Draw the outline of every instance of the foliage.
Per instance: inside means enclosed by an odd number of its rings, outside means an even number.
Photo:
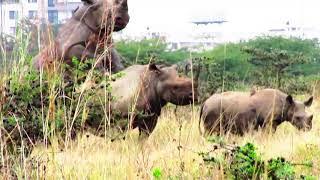
[[[316,39],[308,39],[262,36],[250,40],[237,43],[230,43],[222,44],[205,51],[191,54],[184,49],[173,51],[167,49],[167,45],[165,41],[156,39],[145,39],[137,41],[131,40],[121,41],[116,44],[117,49],[124,58],[126,66],[133,64],[146,64],[153,60],[158,63],[171,64],[178,64],[180,69],[184,70],[187,62],[191,59],[194,65],[194,73],[200,63],[201,69],[199,77],[199,83],[201,99],[204,99],[213,93],[230,90],[247,89],[254,85],[272,88],[279,88],[288,93],[292,93],[311,92],[312,88],[311,86],[315,81],[319,80],[320,54],[319,41]]]
[[[165,42],[161,40],[155,39],[143,39],[145,40],[136,41],[128,40],[117,42],[115,47],[123,57],[126,65],[139,64],[147,64],[151,61],[154,61],[160,63],[169,64],[173,64],[188,58],[189,55],[187,51],[183,50],[184,49],[180,50],[173,51],[167,50],[167,46]]]
[[[320,64],[319,58],[320,52],[319,43],[317,39],[312,40],[295,38],[261,36],[246,42],[234,43],[229,43],[217,46],[210,50],[200,53],[199,56],[207,57],[208,60],[204,62],[204,68],[200,76],[206,87],[206,91],[210,94],[221,91],[220,89],[229,90],[239,89],[243,86],[250,86],[255,85],[275,88],[279,88],[289,93],[306,92],[310,92],[310,86],[315,80],[319,80],[319,73],[318,68]]]
[[[307,58],[303,57],[302,53],[289,53],[289,52],[285,50],[273,49],[268,50],[270,51],[265,51],[261,49],[246,47],[244,49],[245,52],[252,54],[252,57],[249,61],[253,64],[259,67],[264,69],[266,74],[266,70],[267,71],[271,72],[267,74],[270,76],[268,77],[272,77],[276,79],[277,84],[277,88],[281,88],[281,79],[283,79],[286,74],[286,70],[289,66],[297,64],[302,64],[307,63]]]
[[[211,50],[206,51],[202,53],[199,55],[204,56],[208,58],[206,65],[211,65],[212,63],[215,67],[215,64],[219,64],[220,68],[220,70],[227,72],[232,72],[234,73],[241,79],[245,78],[246,75],[248,70],[250,69],[250,64],[246,61],[249,57],[249,55],[243,52],[241,49],[244,44],[242,43],[229,43],[227,44],[219,45]]]
[[[54,38],[57,34],[58,32],[58,28],[62,25],[50,25],[42,23],[43,24],[37,25],[32,22],[32,21],[27,18],[22,18],[24,19],[20,19],[17,23],[17,28],[15,34],[17,35],[13,36],[8,34],[3,34],[1,37],[0,43],[3,47],[3,49],[1,49],[2,53],[8,54],[7,55],[9,60],[13,59],[13,58],[9,56],[17,51],[14,50],[17,48],[24,48],[28,55],[35,55],[39,51],[39,47],[42,46],[46,45],[51,42],[52,42],[53,36]],[[5,58],[0,56],[0,64],[3,59]],[[22,47],[22,44],[26,44],[24,45]],[[41,43],[46,43],[44,44]]]
[[[159,180],[157,179],[161,179],[162,175],[162,170],[159,168],[154,168],[153,167],[152,174],[154,178],[154,179]]]
[[[198,153],[208,165],[213,165],[218,167],[223,166],[224,170],[226,171],[225,175],[228,177],[232,177],[232,179],[260,179],[266,177],[269,179],[295,179],[296,175],[295,170],[295,164],[294,164],[282,157],[278,157],[269,159],[268,161],[264,161],[254,144],[248,143],[242,146],[234,146],[225,144],[221,142],[221,138],[210,138],[212,142],[220,142],[219,144],[213,146],[213,150],[206,152],[202,152]],[[224,153],[217,153],[213,155],[211,153],[220,150]],[[303,165],[309,167],[313,166],[309,164],[298,164]],[[301,175],[301,177],[305,178],[310,176]]]
[[[230,167],[230,171],[234,178],[237,179],[253,179],[256,177],[260,177],[263,172],[264,163],[263,162],[260,155],[256,152],[256,148],[253,144],[249,143],[248,143],[244,145],[244,146],[236,148],[233,158],[231,161]]]
[[[27,64],[31,67],[31,58],[26,60],[26,64],[21,63],[19,68],[14,69],[9,76],[5,84],[6,90],[4,94],[5,102],[1,106],[1,117],[5,118],[4,128],[11,133],[10,137],[13,141],[13,144],[18,144],[15,142],[20,142],[20,132],[14,127],[19,126],[24,130],[23,137],[27,144],[40,140],[45,140],[56,135],[60,138],[66,137],[69,138],[74,138],[76,131],[79,131],[88,120],[92,124],[100,124],[103,119],[104,111],[100,102],[97,102],[95,89],[106,89],[108,92],[108,83],[109,79],[104,77],[96,70],[90,71],[94,60],[89,60],[85,62],[81,62],[74,58],[71,66],[65,65],[61,65],[61,73],[56,73],[44,72],[41,77],[37,71],[32,68],[22,68]],[[83,86],[90,81],[95,83],[89,87]],[[119,74],[115,74],[112,78],[117,78]],[[104,83],[107,85],[101,87]]]
[[[279,36],[263,36],[250,40],[247,42],[247,46],[261,49],[262,50],[270,53],[271,51],[276,49],[280,50],[284,50],[290,54],[294,54],[301,53],[311,62],[320,62],[319,42],[318,39],[304,39],[293,37],[287,38]]]
[[[291,163],[285,160],[284,158],[279,157],[277,158],[273,158],[268,161],[267,170],[268,168],[268,176],[272,179],[294,179],[294,177],[295,173],[294,168]]]

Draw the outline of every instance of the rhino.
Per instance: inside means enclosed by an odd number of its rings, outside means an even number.
[[[150,135],[156,126],[159,115],[160,116],[162,107],[169,103],[177,105],[187,105],[197,101],[197,83],[186,77],[180,77],[177,71],[177,65],[166,67],[153,64],[148,65],[133,65],[120,72],[124,75],[123,76],[110,83],[112,99],[111,104],[111,113],[113,118],[117,117],[120,119],[126,119],[127,124],[120,128],[127,129],[128,125],[130,129],[139,128],[139,135]],[[99,129],[98,124],[87,122],[87,125],[95,129]]]
[[[258,91],[251,91],[251,93],[245,92],[226,92],[213,95],[204,102],[201,108],[200,112],[199,129],[202,134],[200,126],[202,119],[204,124],[205,134],[211,134],[217,132],[225,133],[230,130],[233,133],[242,135],[250,129],[257,129],[260,127],[264,128],[268,125],[272,125],[273,130],[284,121],[288,121],[300,130],[303,129],[308,130],[312,128],[312,123],[313,115],[308,116],[305,110],[306,107],[310,107],[313,100],[313,96],[304,102],[294,100],[291,95],[288,95],[281,91],[276,89],[263,89]]]
[[[124,69],[119,55],[112,45],[111,33],[114,31],[119,31],[126,27],[129,21],[130,17],[128,13],[128,9],[127,0],[83,0],[83,5],[74,11],[72,17],[60,28],[57,36],[51,44],[40,52],[33,60],[35,68],[39,70],[43,68],[50,70],[54,68],[54,63],[60,61],[72,65],[72,58],[75,57],[79,60],[83,61],[89,59],[97,58],[98,60],[96,67],[102,71],[108,72],[111,63],[111,72],[117,72]],[[107,54],[103,51],[107,48]]]

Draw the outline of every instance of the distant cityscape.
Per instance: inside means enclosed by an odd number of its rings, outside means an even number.
[[[72,10],[74,10],[77,6],[81,5],[80,0],[0,0],[0,32],[2,33],[9,34],[13,35],[16,31],[17,23],[19,19],[23,18],[27,18],[36,23],[45,23],[60,24],[65,22],[65,20],[69,18],[72,14]]]
[[[293,36],[303,38],[320,38],[320,29],[309,27],[302,27],[290,22],[283,22],[283,26],[268,29],[258,32],[245,32],[237,31],[237,28],[230,26],[230,22],[226,19],[222,17],[203,17],[199,18],[195,18],[187,24],[189,30],[177,33],[162,31],[157,29],[147,28],[143,31],[137,33],[133,33],[126,29],[122,32],[115,34],[115,39],[128,39],[139,40],[149,38],[158,38],[168,42],[168,49],[174,50],[182,48],[186,48],[192,51],[199,51],[199,50],[211,48],[219,44],[227,42],[237,42],[249,39],[259,35],[279,35],[289,37]],[[63,24],[66,20],[72,16],[72,11],[81,4],[81,0],[0,0],[0,32],[3,33],[13,35],[16,31],[17,23],[20,18],[27,18],[36,24],[42,23]]]
[[[313,39],[315,38],[320,39],[320,29],[313,27],[302,27],[289,22],[284,22],[282,26],[278,26],[273,28],[267,28],[261,31],[238,31],[236,27],[229,26],[231,22],[222,18],[213,19],[209,19],[203,18],[202,20],[190,21],[187,27],[186,26],[187,31],[183,31],[176,33],[168,32],[164,31],[162,32],[158,32],[148,28],[144,32],[134,33],[125,30],[122,34],[121,32],[117,37],[121,39],[133,39],[138,40],[146,38],[158,38],[164,40],[169,44],[168,48],[173,50],[181,48],[186,48],[192,51],[197,51],[211,48],[217,45],[229,42],[236,42],[245,41],[252,38],[259,36],[276,36],[293,37]]]

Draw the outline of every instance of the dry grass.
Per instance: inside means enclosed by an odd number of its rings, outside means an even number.
[[[112,142],[108,139],[93,136],[88,134],[80,137],[68,148],[61,152],[59,146],[54,144],[48,149],[38,146],[34,151],[32,156],[38,164],[26,170],[17,168],[15,172],[20,172],[21,176],[24,174],[30,174],[33,178],[62,179],[153,179],[152,171],[156,168],[161,169],[162,179],[193,179],[197,178],[204,179],[222,179],[224,172],[217,169],[211,169],[203,163],[202,159],[198,156],[196,152],[203,151],[210,149],[210,143],[200,136],[198,129],[198,111],[191,112],[192,107],[180,107],[176,114],[173,107],[167,107],[164,111],[154,132],[148,139],[143,140],[139,140],[137,130],[133,130],[128,133],[126,140],[119,140]],[[274,134],[269,134],[262,131],[255,132],[251,132],[242,137],[232,135],[226,136],[227,142],[241,145],[247,142],[252,142],[257,145],[264,158],[282,156],[293,162],[299,162],[312,161],[314,166],[310,169],[308,169],[297,166],[296,169],[300,172],[311,174],[320,177],[320,102],[318,99],[314,104],[310,111],[315,115],[313,129],[309,132],[300,132],[287,123],[282,124]],[[181,149],[177,148],[182,145]]]

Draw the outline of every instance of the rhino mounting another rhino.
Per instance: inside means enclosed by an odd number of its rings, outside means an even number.
[[[83,0],[84,4],[76,9],[72,17],[60,28],[57,36],[51,44],[40,52],[34,59],[34,67],[39,70],[43,68],[47,70],[53,70],[56,62],[62,62],[71,65],[73,56],[82,61],[88,59],[96,58],[98,60],[96,67],[106,72],[111,68],[111,72],[117,72],[125,68],[121,63],[121,58],[112,46],[112,42],[111,33],[114,31],[119,31],[126,27],[130,18],[128,12],[127,0]]]

